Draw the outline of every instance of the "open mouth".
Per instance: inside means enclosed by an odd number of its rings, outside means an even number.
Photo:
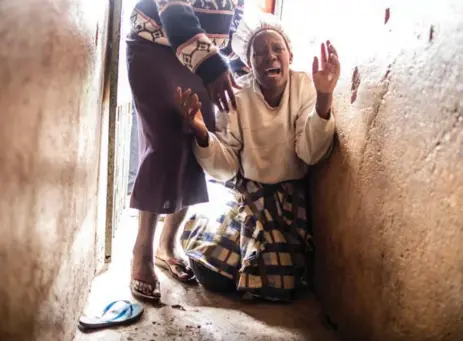
[[[276,76],[281,74],[281,68],[277,68],[279,67],[275,68],[269,68],[265,70],[265,72],[266,76]]]

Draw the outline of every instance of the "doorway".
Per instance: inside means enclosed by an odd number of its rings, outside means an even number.
[[[115,252],[114,247],[114,239],[118,230],[124,223],[124,217],[136,215],[134,211],[129,209],[129,200],[134,178],[136,174],[138,163],[138,138],[136,116],[127,75],[125,38],[131,30],[130,16],[137,0],[112,0],[113,6],[111,53],[111,97],[109,142],[107,214],[105,237],[105,262],[110,263]],[[280,15],[281,0],[255,0],[255,2],[247,1],[248,6],[257,6],[264,12]],[[219,195],[216,191],[214,195]]]

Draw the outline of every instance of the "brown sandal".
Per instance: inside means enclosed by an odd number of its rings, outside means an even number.
[[[155,257],[155,265],[170,272],[173,277],[179,281],[185,283],[191,282],[195,280],[195,276],[191,269],[181,260],[175,258],[171,258],[167,260],[162,259],[158,257]],[[185,272],[185,276],[179,276],[173,269],[174,265],[175,266],[179,267],[184,274]]]

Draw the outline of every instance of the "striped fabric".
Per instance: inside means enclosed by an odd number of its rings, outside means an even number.
[[[247,70],[243,62],[233,55],[231,47],[231,38],[243,16],[244,0],[139,0],[131,16],[132,30],[129,38],[140,37],[155,43],[172,47],[180,62],[202,78],[205,83],[212,81],[229,68],[235,73],[240,73]]]
[[[305,268],[306,255],[313,249],[307,216],[305,188],[304,181],[294,181],[271,185],[265,185],[244,179],[238,179],[233,187],[228,183],[231,193],[230,200],[222,205],[222,213],[218,217],[213,215],[219,208],[216,203],[208,204],[211,208],[202,213],[195,215],[188,220],[181,238],[183,247],[188,257],[200,263],[208,268],[236,281],[237,290],[272,300],[289,300],[292,290],[296,288]]]

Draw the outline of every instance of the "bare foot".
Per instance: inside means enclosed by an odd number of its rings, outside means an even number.
[[[186,261],[185,261],[182,253],[174,250],[168,251],[161,250],[158,248],[156,255],[157,260],[156,265],[160,266],[160,267],[170,271],[174,277],[181,281],[188,281],[194,278],[194,276]]]
[[[183,259],[183,253],[181,252],[175,247],[177,243],[177,235],[182,222],[186,216],[187,208],[185,208],[175,213],[166,215],[156,254],[156,265],[171,272],[172,276],[180,281],[185,282],[194,279],[194,276],[191,270]]]
[[[160,245],[159,245],[156,250],[156,257],[164,260],[166,259],[175,258],[180,260],[184,260],[185,255],[184,254],[180,249],[180,247],[164,247]]]
[[[131,276],[132,280],[137,284],[135,290],[147,296],[159,297],[159,282],[154,270],[154,266],[153,261],[144,259],[143,257],[134,256],[132,265]]]

